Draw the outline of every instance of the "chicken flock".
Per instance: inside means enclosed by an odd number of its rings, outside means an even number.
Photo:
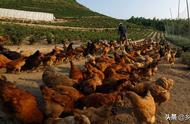
[[[16,86],[15,84],[8,81],[5,76],[1,76],[0,81],[0,95],[2,106],[2,110],[11,118],[15,118],[25,124],[110,124],[112,119],[113,122],[124,116],[131,122],[139,124],[147,123],[148,124],[153,124],[156,120],[156,111],[159,105],[170,100],[172,88],[174,84],[173,80],[166,77],[162,77],[153,81],[151,77],[155,76],[158,70],[158,64],[165,60],[170,64],[174,64],[176,52],[167,44],[161,44],[158,42],[154,42],[151,40],[145,40],[142,42],[127,44],[123,50],[120,45],[115,42],[105,43],[106,42],[88,43],[86,47],[84,46],[73,48],[72,43],[66,47],[60,48],[56,47],[50,53],[44,54],[39,51],[28,57],[5,48],[1,46],[0,63],[0,68],[6,68],[8,72],[17,72],[35,69],[42,65],[45,67],[42,77],[43,85],[39,85],[43,98],[43,108],[40,107],[36,97],[31,93]],[[64,62],[65,61],[70,61],[70,71],[68,76],[56,70],[53,66]],[[87,58],[84,66],[80,67],[76,66],[74,60],[82,58]],[[121,110],[125,110],[122,113]],[[124,124],[128,122],[123,122]]]

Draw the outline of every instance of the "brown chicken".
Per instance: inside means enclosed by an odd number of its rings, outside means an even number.
[[[43,53],[41,53],[38,49],[37,51],[26,59],[26,63],[25,64],[22,68],[22,70],[29,70],[34,69],[40,66],[44,57]]]
[[[107,55],[109,53],[110,49],[110,47],[109,46],[105,46],[103,49],[102,53],[103,55]]]
[[[24,66],[26,62],[25,61],[27,57],[21,57],[20,59],[14,60],[8,63],[7,62],[6,69],[7,67],[7,72],[16,72],[14,73],[19,72],[20,72],[22,67]]]
[[[48,56],[44,57],[43,62],[43,66],[49,66],[53,65],[56,61],[57,58],[56,55],[50,55],[52,56]]]
[[[128,80],[129,79],[129,75],[127,74],[123,74],[117,73],[114,69],[110,68],[107,68],[104,73],[106,78],[112,78],[118,80],[124,79]]]
[[[94,77],[95,75],[98,76],[99,79],[103,80],[105,77],[103,72],[99,70],[95,67],[94,67],[89,63],[85,63],[85,66],[87,70],[88,77]]]
[[[174,65],[176,58],[175,57],[177,52],[172,50],[171,48],[166,48],[167,50],[165,53],[165,58],[168,63],[172,65]]]
[[[0,55],[0,65],[1,63],[2,67],[6,67],[6,64],[12,61],[12,60],[9,59],[5,56],[1,54]]]
[[[112,68],[116,71],[125,71],[126,73],[130,73],[136,69],[138,68],[133,64],[127,64],[126,65],[125,60],[126,59],[122,58],[120,59],[120,63],[116,64],[114,64],[111,66],[109,67]]]
[[[107,67],[111,66],[111,64],[107,62],[98,62],[97,64],[96,62],[96,66],[100,71],[104,72],[105,71]]]
[[[43,82],[49,87],[55,87],[59,85],[69,86],[73,86],[75,83],[74,81],[67,76],[60,72],[58,72],[52,67],[47,67],[43,73],[42,78]]]
[[[144,96],[145,92],[146,93],[149,89],[156,103],[160,104],[159,105],[164,102],[168,101],[170,98],[170,92],[165,89],[164,88],[160,86],[155,84],[156,83],[140,83],[136,84],[133,88],[132,86],[130,90],[133,91],[138,94],[142,96]]]
[[[60,93],[57,91],[53,89],[49,88],[45,86],[42,86],[40,87],[43,95],[44,105],[45,103],[44,107],[44,111],[45,115],[49,118],[57,118],[63,113],[71,113],[73,111],[74,105],[74,99],[67,93]]]
[[[144,122],[148,124],[153,124],[155,121],[156,105],[152,96],[150,92],[151,91],[148,91],[145,97],[142,97],[135,93],[136,92],[129,91],[128,90],[127,95],[131,100],[132,103],[134,107],[134,112],[137,118],[138,124],[142,124]]]
[[[111,108],[112,110],[111,106],[103,106],[99,108],[90,107],[82,110],[76,109],[74,111],[75,114],[78,115],[84,115],[89,118],[89,119],[91,123],[92,124],[104,124],[101,122],[104,122],[104,120],[112,115]]]
[[[77,85],[78,89],[82,91],[83,93],[88,94],[95,92],[95,91],[97,87],[97,86],[101,86],[102,85],[102,81],[98,76],[97,74],[93,74],[90,78],[84,81],[82,81],[79,85],[78,83],[78,87]]]
[[[65,53],[59,53],[61,54],[57,54],[56,57],[56,63],[54,64],[58,65],[61,64],[66,60],[66,56]]]
[[[79,100],[77,103],[77,105],[81,105],[77,107],[85,107],[83,106],[90,107],[96,107],[96,108],[107,105],[114,103],[115,101],[120,99],[120,96],[118,92],[115,92],[107,94],[99,93],[93,93],[80,99]]]
[[[107,56],[108,55],[103,55],[99,57],[96,57],[95,59],[96,63],[102,62],[106,62],[112,64],[116,63],[115,62],[115,60],[114,59]]]
[[[79,82],[83,80],[84,79],[82,70],[78,67],[75,65],[74,64],[71,60],[70,62],[70,66],[71,65],[69,77],[77,82]]]
[[[152,95],[153,96],[156,103],[158,103],[159,106],[160,104],[165,102],[169,100],[170,98],[170,92],[165,89],[162,87],[158,85],[152,85],[150,89],[150,91]]]
[[[68,96],[72,97],[73,100],[76,101],[80,98],[84,96],[84,95],[74,88],[69,86],[59,86],[55,88],[52,88],[52,89],[57,91],[58,92],[63,95],[70,95]]]
[[[127,89],[127,86],[132,84],[130,83],[132,82],[129,82],[125,79],[118,80],[113,78],[109,78],[104,80],[102,85],[98,86],[97,85],[96,92],[101,93],[109,93],[122,90],[124,87]]]
[[[0,44],[3,44],[11,38],[7,35],[3,35],[5,36],[0,36]]]
[[[64,118],[55,118],[57,119],[53,118],[50,118],[45,121],[45,124],[91,124],[91,123],[88,117],[82,114],[78,114],[78,112],[76,115],[72,116],[68,116]]]
[[[37,103],[36,97],[35,97],[30,93],[22,89],[17,88],[15,85],[7,81],[5,77],[1,77],[0,82],[0,96],[2,100],[3,104],[3,108],[4,112],[11,116],[15,117],[19,120],[26,124],[41,124],[43,120],[43,115],[41,111],[39,109]]]
[[[159,78],[156,82],[156,85],[158,85],[169,91],[170,90],[171,90],[174,84],[174,81],[173,80],[168,78],[168,79],[165,77],[161,77],[163,78]]]
[[[142,77],[150,77],[155,75],[158,69],[158,62],[157,61],[153,61],[153,62],[147,65],[143,65],[145,66],[141,68],[136,71],[138,75],[140,75]]]

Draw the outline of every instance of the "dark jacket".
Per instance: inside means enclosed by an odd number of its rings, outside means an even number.
[[[118,29],[118,33],[121,35],[123,35],[127,33],[127,30],[125,26],[121,25],[119,25]]]

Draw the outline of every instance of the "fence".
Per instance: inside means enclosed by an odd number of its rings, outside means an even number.
[[[8,9],[0,8],[0,18],[7,18],[22,19],[27,20],[42,21],[53,21],[55,19],[54,15],[50,13],[38,12],[24,11],[20,10]]]

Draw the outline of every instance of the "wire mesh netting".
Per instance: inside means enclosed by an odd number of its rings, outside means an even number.
[[[167,36],[170,40],[175,41],[173,42],[179,46],[186,47],[190,47],[190,20],[188,18],[188,9],[186,8],[184,9],[177,14],[176,18],[168,20],[169,21],[165,21],[165,30],[166,38]]]

